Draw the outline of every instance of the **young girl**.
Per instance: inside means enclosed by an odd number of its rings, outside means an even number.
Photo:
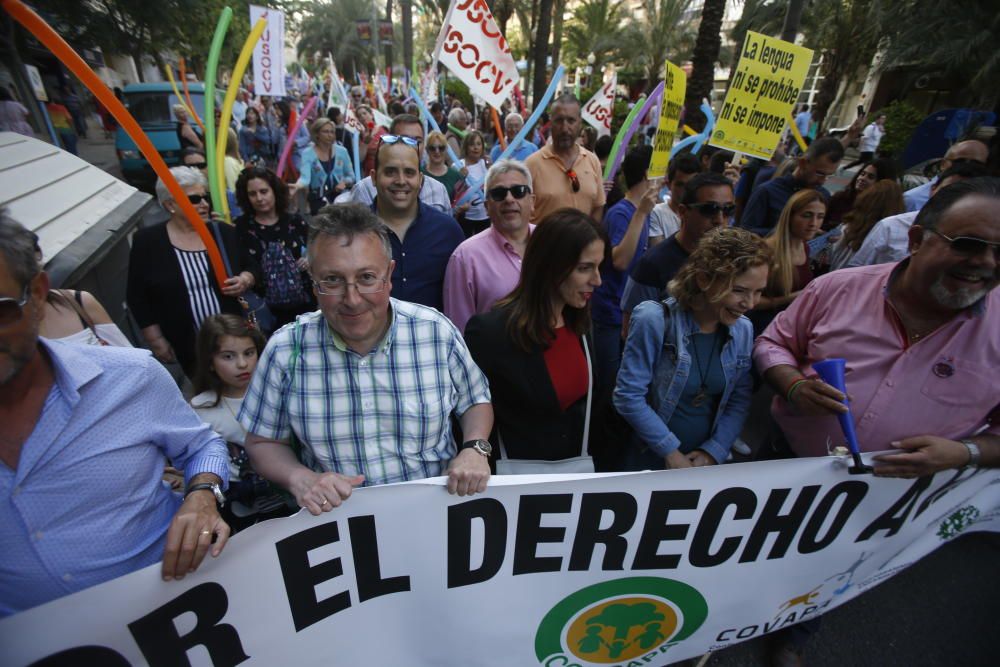
[[[190,404],[204,421],[227,442],[230,456],[230,479],[223,516],[235,532],[261,520],[290,515],[294,510],[294,504],[289,505],[286,498],[253,471],[243,445],[247,433],[237,420],[242,401],[265,343],[263,335],[255,329],[250,329],[242,318],[229,314],[217,314],[205,319],[198,334],[197,343],[197,366],[194,381],[195,395]]]
[[[484,181],[489,166],[485,157],[485,145],[483,136],[479,131],[473,130],[467,133],[462,143],[462,159],[456,168],[464,167],[472,181]],[[459,220],[466,237],[469,238],[490,226],[483,196],[477,196],[471,203],[470,207]]]

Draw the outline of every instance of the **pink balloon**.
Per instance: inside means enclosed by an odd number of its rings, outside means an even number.
[[[298,132],[308,115],[316,105],[318,101],[318,96],[313,96],[301,113],[296,123],[290,130],[281,156],[278,163],[277,172],[278,177],[282,178],[294,143],[293,138]]]

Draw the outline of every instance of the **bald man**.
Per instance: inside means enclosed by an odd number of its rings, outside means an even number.
[[[977,140],[965,140],[952,145],[946,153],[940,164],[940,172],[947,170],[956,162],[975,162],[986,165],[989,153],[988,147],[984,142]],[[904,201],[907,212],[919,211],[930,198],[932,188],[938,179],[933,180],[904,193]]]

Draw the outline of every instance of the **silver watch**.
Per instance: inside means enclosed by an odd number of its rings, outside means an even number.
[[[201,490],[211,490],[219,507],[224,507],[226,502],[226,498],[220,486],[214,483],[200,483],[189,486],[186,490],[184,497],[185,499],[193,492]]]
[[[959,441],[967,448],[970,457],[968,462],[965,467],[979,467],[981,453],[977,444],[970,440],[967,439]]]
[[[460,451],[467,449],[473,449],[478,453],[487,458],[492,454],[492,447],[488,440],[482,439],[474,439],[461,444]]]

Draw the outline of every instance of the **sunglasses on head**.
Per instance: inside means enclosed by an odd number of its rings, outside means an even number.
[[[580,190],[580,182],[574,170],[567,170],[566,174],[570,180],[573,193],[578,193]]]
[[[186,196],[191,204],[196,205],[202,202],[209,204],[211,203],[209,195],[205,194],[192,194]]]
[[[970,256],[976,256],[981,254],[988,248],[993,251],[994,258],[1000,260],[1000,243],[996,243],[973,237],[950,237],[932,228],[930,231],[939,236],[948,242],[951,249],[960,254]]]
[[[419,149],[420,144],[420,140],[405,136],[386,134],[380,137],[379,144],[384,144],[393,145],[401,142],[406,145]]]
[[[508,192],[516,199],[521,200],[532,191],[527,185],[515,185],[510,187],[498,186],[490,189],[487,193],[490,199],[496,202],[501,202],[506,199]]]
[[[701,203],[694,203],[687,206],[698,211],[702,216],[711,218],[716,216],[721,212],[726,218],[732,216],[735,211],[735,204],[727,204],[721,205],[714,202],[705,202]]]
[[[23,315],[23,309],[29,299],[30,285],[26,285],[21,300],[11,297],[0,298],[0,327],[8,326],[20,320]]]

